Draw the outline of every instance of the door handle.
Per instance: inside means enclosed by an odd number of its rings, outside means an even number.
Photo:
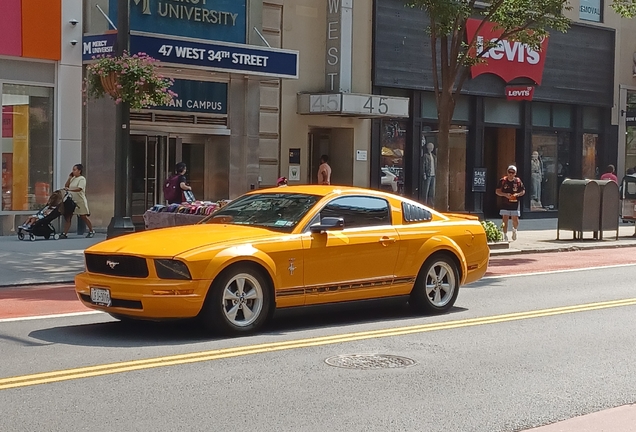
[[[380,238],[379,242],[386,246],[386,243],[395,243],[397,240],[394,238],[386,236],[384,236]]]

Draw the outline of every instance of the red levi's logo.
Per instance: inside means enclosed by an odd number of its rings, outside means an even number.
[[[532,80],[537,84],[541,83],[548,43],[548,39],[546,38],[541,42],[541,51],[535,51],[520,42],[515,42],[504,39],[500,41],[496,47],[492,48],[481,57],[486,61],[471,67],[471,77],[473,78],[485,73],[491,73],[500,77],[507,83],[516,78],[526,77]],[[502,29],[495,29],[496,23],[485,22],[476,38],[477,53],[482,53],[485,40],[496,41],[498,37],[502,33]],[[482,20],[472,18],[467,20],[466,28],[468,40],[472,41]]]
[[[506,96],[508,100],[532,100],[534,91],[534,86],[507,86],[506,89]]]

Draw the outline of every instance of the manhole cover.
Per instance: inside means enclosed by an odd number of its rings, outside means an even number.
[[[393,368],[402,368],[411,366],[416,364],[415,360],[400,356],[381,354],[352,354],[348,355],[340,355],[327,358],[325,361],[328,365],[336,367],[352,369],[360,369],[367,370]]]

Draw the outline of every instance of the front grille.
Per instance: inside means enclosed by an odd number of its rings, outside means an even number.
[[[139,310],[143,309],[141,301],[126,300],[111,298],[111,307],[125,308],[130,309],[139,309]],[[88,303],[93,303],[90,296],[85,294],[80,294],[82,300]]]
[[[86,267],[89,272],[112,276],[116,276],[140,278],[146,278],[149,274],[147,263],[145,258],[121,255],[102,255],[86,253],[85,256]]]

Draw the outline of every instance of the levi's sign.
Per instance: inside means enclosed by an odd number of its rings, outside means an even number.
[[[532,100],[534,91],[534,86],[507,86],[506,89],[506,96],[508,100]]]
[[[479,75],[487,73],[494,74],[502,78],[505,82],[509,82],[516,78],[526,77],[532,80],[537,84],[541,83],[548,43],[548,39],[546,38],[542,41],[540,50],[536,51],[518,41],[510,41],[506,39],[499,41],[495,47],[489,49],[482,57],[485,61],[471,67],[471,77],[474,78]],[[503,29],[496,29],[497,23],[485,22],[476,37],[476,54],[478,55],[483,52],[487,41],[495,42],[502,33]],[[472,41],[482,20],[470,18],[466,25],[468,39]]]

